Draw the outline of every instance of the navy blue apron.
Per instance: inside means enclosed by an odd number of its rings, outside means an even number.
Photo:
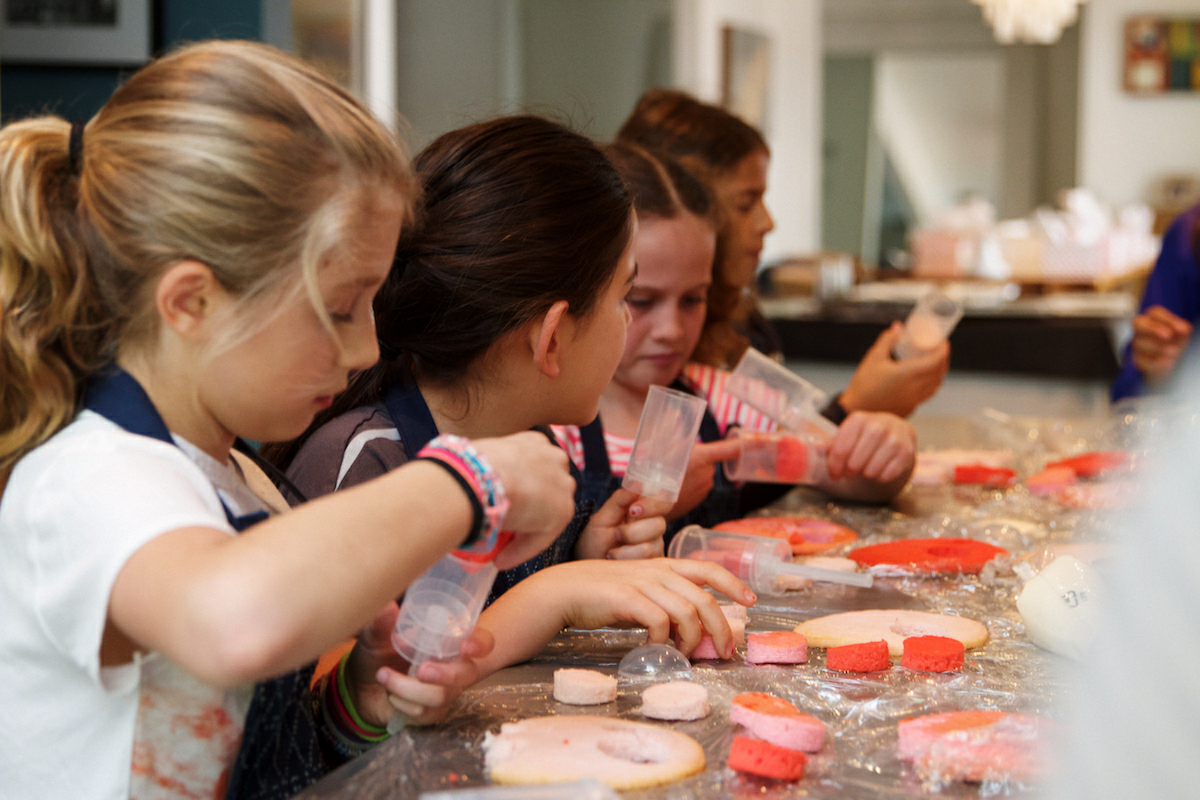
[[[309,688],[316,662],[309,666],[257,685],[246,720],[241,747],[231,773],[227,797],[241,800],[282,800],[295,794],[338,766],[323,755],[316,733]],[[114,368],[93,379],[85,391],[84,406],[132,433],[175,444],[164,422],[143,387],[124,369]],[[227,521],[239,533],[268,517],[265,511],[237,516],[222,501]]]
[[[621,479],[613,475],[605,444],[602,424],[599,415],[593,422],[580,428],[580,432],[585,464],[582,481],[585,495],[599,507],[621,485]],[[719,464],[715,470],[713,487],[703,501],[682,518],[668,522],[664,542],[668,547],[674,534],[688,525],[695,524],[710,528],[719,523],[740,516],[740,501],[738,488],[726,478]],[[718,423],[706,404],[699,431],[699,439],[706,444],[722,439]],[[677,379],[669,388],[692,394],[691,390]]]
[[[488,605],[514,585],[547,566],[572,560],[572,551],[579,536],[597,506],[582,494],[582,480],[575,467],[571,464],[572,475],[576,478],[575,513],[570,523],[547,549],[523,563],[499,573],[487,601]],[[423,397],[415,384],[394,387],[385,395],[384,404],[399,433],[408,460],[415,460],[420,449],[439,434],[434,420]],[[542,430],[552,441],[554,436]]]
[[[90,382],[85,392],[84,407],[97,413],[129,432],[162,441],[175,446],[170,433],[143,387],[127,372],[119,367],[102,374]],[[222,504],[226,518],[235,531],[241,532],[253,525],[266,519],[270,514],[266,511],[258,511],[244,515],[234,515],[222,499]]]

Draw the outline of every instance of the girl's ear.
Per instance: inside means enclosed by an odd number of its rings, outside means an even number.
[[[192,260],[184,260],[175,263],[164,272],[157,285],[155,296],[157,310],[165,325],[180,335],[189,338],[195,336],[215,312],[225,293],[208,267],[203,263]]]
[[[565,299],[555,302],[543,316],[532,324],[529,333],[529,339],[536,367],[545,375],[552,378],[560,375],[563,339],[571,320],[567,314],[568,303]]]

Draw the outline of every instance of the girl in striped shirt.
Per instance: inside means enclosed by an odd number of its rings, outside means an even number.
[[[587,426],[559,426],[554,431],[583,475],[584,485],[616,487],[625,469],[649,386],[668,385],[706,398],[708,410],[679,501],[668,515],[674,530],[691,523],[711,526],[775,499],[788,487],[733,486],[714,465],[737,454],[736,444],[722,440],[733,426],[758,431],[772,430],[774,423],[725,393],[729,373],[690,360],[703,329],[717,241],[709,198],[704,186],[675,160],[628,143],[609,145],[608,153],[629,186],[639,223],[634,249],[638,272],[626,300],[632,317],[623,356],[612,381],[601,396],[599,418]],[[830,445],[827,463],[829,478],[818,487],[835,497],[862,501],[887,501],[906,484],[915,458],[915,431],[904,419],[887,412],[853,412],[841,424]]]

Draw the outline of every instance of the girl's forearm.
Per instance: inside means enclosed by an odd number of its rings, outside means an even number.
[[[539,653],[569,623],[563,611],[565,604],[557,594],[555,582],[546,578],[546,572],[538,572],[513,586],[482,613],[478,625],[492,633],[496,645],[489,655],[477,662],[485,676],[505,667],[526,661]]]
[[[458,484],[438,466],[417,462],[344,492],[334,493],[272,518],[235,537],[201,529],[176,530],[148,543],[131,558],[114,585],[110,615],[116,625],[141,646],[162,652],[197,675],[217,684],[234,684],[271,676],[308,662],[367,623],[389,599],[397,598],[412,580],[466,537],[472,522],[472,507]],[[144,597],[156,597],[156,603],[145,604]]]

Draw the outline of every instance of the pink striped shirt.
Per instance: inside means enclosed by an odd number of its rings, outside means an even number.
[[[737,426],[754,431],[770,431],[776,428],[774,421],[765,417],[761,413],[725,392],[730,372],[694,362],[686,365],[679,379],[696,395],[705,398],[723,436],[730,427]],[[626,471],[634,440],[605,431],[604,438],[612,475],[622,476]],[[556,437],[578,468],[583,469],[585,464],[581,435],[578,426],[552,425],[552,429]]]

